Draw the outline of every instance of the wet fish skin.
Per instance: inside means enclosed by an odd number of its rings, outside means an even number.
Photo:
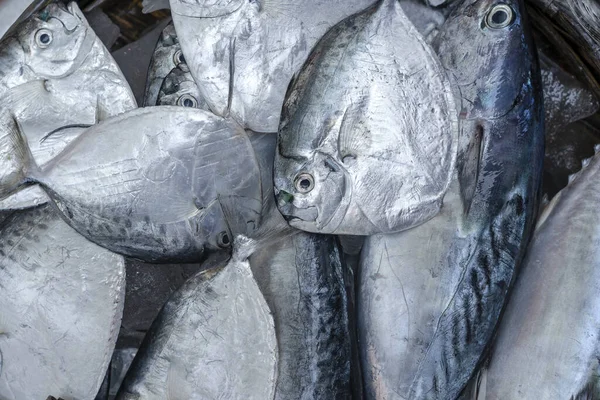
[[[219,115],[230,115],[246,128],[259,132],[276,132],[286,88],[293,75],[302,65],[314,46],[328,29],[343,19],[372,5],[377,0],[331,0],[271,1],[213,0],[207,1],[171,0],[170,4],[174,22],[186,60],[202,94],[212,111]]]
[[[251,145],[245,132],[232,121],[223,119],[203,110],[180,107],[161,106],[133,110],[89,128],[43,171],[30,166],[27,181],[39,183],[61,212],[67,222],[88,239],[115,252],[149,262],[199,262],[206,253],[230,248],[232,235],[239,232],[250,235],[260,224],[262,205],[260,174]],[[25,166],[29,160],[22,160]]]
[[[158,105],[170,105],[196,108],[210,111],[206,102],[203,98],[186,64],[182,62],[166,76],[160,88],[156,103]]]
[[[292,226],[309,232],[357,235],[397,232],[419,225],[437,214],[450,181],[456,156],[457,136],[457,115],[451,86],[437,58],[405,15],[397,1],[386,0],[361,13],[347,19],[330,30],[319,43],[296,79],[291,83],[283,110],[278,139],[274,178],[279,209]],[[414,49],[410,54],[405,53],[407,48]]]
[[[236,236],[234,255],[228,262],[216,262],[215,266],[192,277],[167,302],[148,333],[129,370],[117,396],[119,400],[142,399],[200,399],[215,398],[264,400],[273,398],[277,371],[277,340],[270,310],[253,276],[247,258],[254,249],[252,242]]]
[[[507,27],[493,30],[485,25],[486,18],[498,3],[486,0],[466,0],[458,3],[433,42],[443,65],[459,88],[456,93],[460,111],[460,131],[456,169],[440,214],[424,224],[410,230],[391,235],[376,235],[367,239],[361,257],[358,300],[358,321],[366,399],[452,399],[458,396],[486,354],[504,304],[532,231],[539,202],[544,142],[544,112],[540,71],[522,1],[503,2],[513,15]]]
[[[124,259],[86,240],[67,225],[49,204],[39,207],[14,213],[0,226],[0,310],[0,350],[2,361],[0,376],[0,398],[8,400],[45,399],[50,393],[57,397],[92,400],[98,391],[117,339],[122,314],[125,288],[125,270]]]

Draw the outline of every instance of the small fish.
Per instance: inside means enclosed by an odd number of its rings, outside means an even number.
[[[457,135],[457,114],[451,86],[437,57],[405,15],[397,0],[384,0],[371,8],[342,22],[328,32],[315,48],[309,60],[291,84],[283,110],[279,132],[274,177],[279,209],[292,226],[310,232],[349,235],[367,235],[402,231],[424,223],[438,213],[451,178],[456,157]]]
[[[185,64],[185,58],[181,50],[181,48],[173,23],[169,23],[162,32],[157,43],[149,66],[144,97],[144,106],[150,106],[159,105],[158,101],[159,93],[165,79],[173,69],[181,64]]]
[[[262,200],[260,173],[251,144],[245,132],[235,122],[223,119],[203,110],[180,107],[159,106],[132,110],[87,129],[42,171],[34,165],[28,154],[26,142],[17,128],[8,133],[10,145],[16,147],[14,159],[23,163],[21,167],[15,166],[16,174],[1,176],[0,193],[6,195],[17,189],[15,182],[40,184],[61,212],[68,223],[88,239],[112,251],[148,262],[200,262],[205,252],[229,249],[234,233],[252,234],[260,223]]]
[[[0,42],[0,94],[2,101],[0,112],[12,114],[27,138],[33,157],[38,165],[43,166],[58,154],[88,126],[107,118],[137,107],[133,94],[115,61],[96,35],[75,3],[65,6],[59,3],[52,3],[20,24],[15,31]],[[9,199],[0,203],[0,209],[23,208],[47,202],[47,198],[39,188],[32,188],[18,199]],[[11,161],[6,158],[2,158],[2,169],[5,161]]]
[[[259,132],[276,132],[286,88],[293,75],[303,64],[314,46],[328,29],[343,19],[360,11],[373,4],[375,0],[172,0],[170,4],[174,23],[185,58],[192,74],[211,110],[221,116],[231,116],[246,128]]]
[[[464,398],[476,400],[491,399],[538,399],[542,400],[565,399],[600,399],[600,389],[598,380],[600,352],[600,257],[597,244],[600,239],[600,226],[598,178],[600,171],[600,156],[584,161],[585,167],[573,177],[567,187],[557,194],[543,212],[539,220],[523,266],[518,277],[499,326],[490,360],[479,373]]]
[[[196,108],[210,111],[206,102],[203,98],[185,63],[182,63],[172,70],[165,78],[159,92],[156,103],[158,105],[169,105]]]
[[[253,399],[258,400],[273,399],[277,374],[277,341],[273,318],[267,304],[251,271],[248,258],[255,248],[255,241],[236,236],[233,256],[229,262],[214,262],[214,266],[190,278],[167,302],[147,334],[117,395],[118,400],[151,399]]]
[[[13,213],[0,227],[0,352],[2,356],[2,369],[0,373],[0,396],[3,400],[46,399],[50,392],[56,397],[72,399],[92,400],[98,391],[115,346],[121,322],[125,290],[125,263],[123,258],[88,241],[66,224],[55,209],[49,205],[39,207]]]
[[[544,118],[542,85],[537,56],[522,0],[459,0],[432,44],[442,63],[459,90],[455,92],[460,111],[457,161],[450,187],[444,198],[444,205],[438,215],[418,227],[391,235],[377,235],[367,238],[361,256],[359,272],[357,315],[362,368],[366,399],[456,399],[486,355],[517,270],[532,232],[539,203],[544,149]]]

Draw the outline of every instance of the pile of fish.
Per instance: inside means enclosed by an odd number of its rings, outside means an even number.
[[[548,190],[543,161],[555,167],[563,158],[553,145],[600,109],[600,3],[596,0],[366,0],[143,0],[145,12],[169,8],[173,21],[160,25],[141,100],[102,40],[76,2],[1,2],[11,20],[0,31],[0,220],[0,400],[366,399],[371,400],[600,399],[600,180],[600,154],[587,159],[561,192]],[[138,346],[128,353],[116,349],[125,304],[127,260],[159,264],[202,263],[165,302]]]

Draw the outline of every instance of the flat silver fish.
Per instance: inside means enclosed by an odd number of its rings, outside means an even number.
[[[229,248],[234,234],[252,234],[260,223],[262,200],[260,173],[250,141],[242,128],[233,121],[223,119],[203,110],[181,107],[160,106],[136,109],[105,121],[88,129],[45,168],[41,170],[31,163],[23,137],[15,125],[8,132],[9,143],[6,147],[15,146],[13,163],[23,162],[25,167],[12,166],[17,173],[6,172],[0,183],[0,193],[8,194],[19,184],[30,182],[39,183],[63,214],[66,221],[88,239],[112,251],[148,262],[200,262],[204,253]]]
[[[246,128],[260,132],[276,132],[286,89],[292,76],[303,64],[314,46],[327,30],[343,19],[360,11],[373,4],[375,0],[183,0],[171,0],[170,4],[174,23],[185,58],[204,98],[213,112],[223,116],[230,115]]]
[[[47,0],[5,0],[0,3],[0,15],[2,15],[2,19],[0,22],[0,39],[9,31],[25,18],[42,5]]]
[[[456,399],[486,354],[517,269],[532,231],[540,195],[544,141],[543,98],[539,66],[522,1],[463,0],[449,16],[433,43],[443,64],[459,89],[456,93],[460,111],[460,131],[457,163],[452,182],[439,215],[422,225],[407,231],[391,235],[378,235],[367,238],[361,257],[358,293],[358,329],[366,399]]]
[[[437,57],[405,15],[397,0],[385,0],[365,11],[343,21],[327,33],[315,48],[308,62],[290,86],[282,114],[275,165],[274,177],[279,209],[292,226],[309,232],[357,235],[396,232],[414,227],[434,217],[439,211],[454,168],[457,142],[457,113],[451,85]]]
[[[215,267],[199,273],[191,278],[170,298],[153,324],[135,358],[117,395],[118,400],[144,399],[148,400],[181,399],[247,399],[264,400],[273,398],[277,373],[277,341],[272,314],[254,278],[247,258],[254,250],[254,241],[236,236],[234,253],[230,261],[217,263]]]
[[[543,400],[566,399],[600,399],[599,375],[600,343],[600,255],[597,244],[600,240],[600,217],[598,210],[600,199],[598,180],[600,173],[600,156],[596,155],[590,160],[585,160],[583,170],[572,177],[570,184],[555,196],[540,217],[522,269],[518,277],[500,324],[489,363],[484,366],[465,395],[465,399],[538,399]]]
[[[50,395],[67,399],[93,400],[100,386],[117,340],[123,310],[125,287],[125,264],[123,258],[86,240],[66,224],[50,204],[14,213],[0,226],[0,334],[0,397],[4,400],[45,399]]]
[[[76,4],[72,2],[67,6],[57,3],[52,3],[20,24],[16,30],[0,42],[0,95],[3,99],[0,105],[0,112],[10,112],[18,122],[27,139],[36,164],[44,165],[57,155],[88,126],[109,117],[137,107],[133,94],[115,61],[91,28]],[[26,192],[22,192],[19,197],[0,202],[0,209],[23,208],[44,203],[47,199],[39,188],[31,188]]]
[[[186,64],[181,62],[177,67],[172,70],[165,78],[161,86],[156,102],[157,105],[169,105],[196,108],[203,109],[209,111],[209,107],[200,92]]]

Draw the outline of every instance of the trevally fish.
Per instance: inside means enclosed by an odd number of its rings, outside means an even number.
[[[169,73],[180,64],[185,63],[185,59],[182,52],[172,21],[163,30],[156,45],[149,67],[144,97],[144,106],[153,106],[159,104],[157,100],[161,86]]]
[[[235,237],[233,257],[227,262],[215,262],[213,267],[190,278],[167,302],[147,334],[141,347],[137,353],[117,396],[118,400],[148,399],[252,399],[261,400],[273,398],[277,373],[277,341],[272,314],[252,274],[248,260],[249,255],[254,251],[256,242],[243,237]]]
[[[65,6],[59,3],[52,3],[20,24],[15,31],[0,42],[0,95],[3,99],[0,111],[12,113],[27,138],[35,162],[44,166],[82,132],[84,127],[137,107],[135,100],[128,84],[114,60],[89,25],[75,2]],[[47,199],[39,188],[31,188],[16,197],[0,202],[0,209],[23,208],[44,203]]]
[[[600,255],[597,244],[600,233],[598,176],[600,172],[600,159],[598,155],[584,161],[584,169],[572,177],[568,186],[558,193],[542,213],[524,263],[499,326],[489,363],[482,368],[464,397],[470,399],[501,399],[505,400],[534,398],[542,400],[567,399],[600,399],[599,375],[600,341],[598,337],[600,330]]]
[[[449,16],[432,43],[456,86],[460,130],[456,168],[440,214],[424,224],[407,231],[391,235],[377,235],[367,238],[361,255],[357,312],[362,371],[367,399],[456,399],[485,355],[533,227],[539,200],[544,145],[543,98],[540,73],[535,48],[522,1],[462,0]]]
[[[435,216],[439,211],[454,168],[457,142],[457,114],[452,88],[438,59],[406,16],[397,0],[385,0],[365,11],[345,20],[330,30],[317,45],[303,69],[290,85],[279,131],[274,176],[279,209],[293,227],[312,232],[358,235],[397,232],[419,225]]]
[[[0,227],[0,359],[0,397],[4,400],[45,399],[50,395],[67,399],[92,400],[98,391],[109,363],[118,335],[123,308],[125,288],[125,264],[123,258],[88,241],[67,225],[49,204],[39,207],[13,213]]]
[[[246,128],[260,132],[276,132],[286,89],[291,78],[305,61],[314,46],[328,29],[343,19],[360,11],[373,4],[377,0],[251,0],[171,0],[170,4],[174,23],[186,61],[192,74],[211,110],[219,115],[232,117]]]
[[[181,63],[180,65],[173,69],[165,78],[161,86],[156,102],[157,105],[172,105],[203,109],[209,111],[208,105],[202,96],[190,72],[185,63]]]
[[[39,183],[60,210],[68,223],[88,239],[114,252],[149,262],[199,262],[205,252],[229,248],[234,233],[250,234],[259,226],[262,207],[260,173],[251,144],[244,130],[235,123],[203,110],[181,107],[160,106],[136,109],[105,121],[86,130],[43,170],[33,165],[24,140],[17,126],[13,125],[3,138],[9,143],[1,148],[10,154],[16,154],[0,179],[0,198],[26,182]]]

